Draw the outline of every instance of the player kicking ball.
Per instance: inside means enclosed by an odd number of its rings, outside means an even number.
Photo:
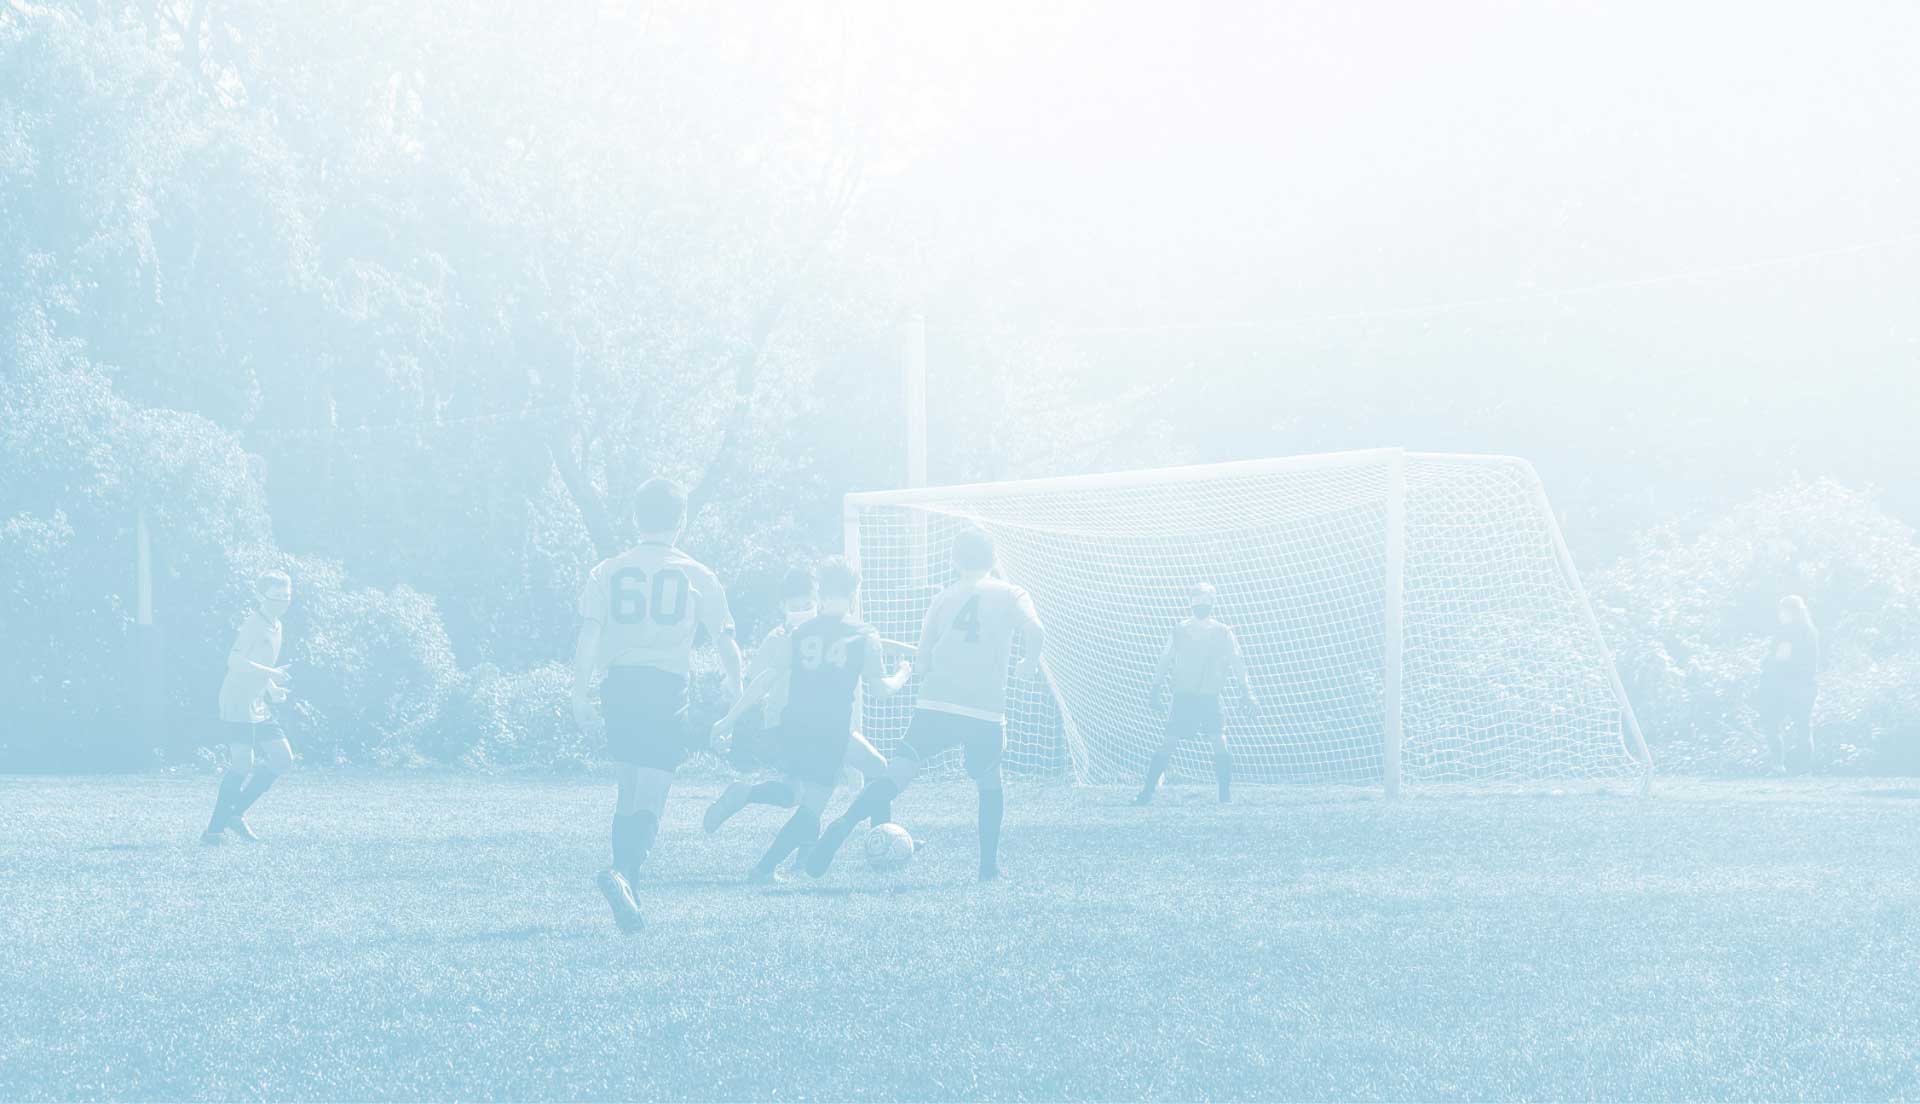
[[[726,740],[738,721],[756,705],[763,706],[763,729],[755,742],[760,753],[756,756],[784,769],[788,764],[783,750],[787,744],[780,724],[789,695],[790,669],[775,666],[775,656],[787,654],[788,635],[820,613],[820,594],[812,568],[795,568],[788,572],[782,587],[784,623],[770,631],[746,667],[747,688],[731,710],[715,724],[710,737],[717,748]],[[790,777],[751,784],[740,780],[729,784],[706,812],[702,825],[708,833],[717,832],[727,821],[752,804],[792,809],[799,803],[799,792]],[[845,760],[861,773],[864,782],[881,776],[887,761],[860,732],[851,732],[845,750]]]
[[[991,538],[982,530],[969,528],[955,536],[952,556],[959,579],[934,599],[924,620],[918,652],[922,665],[922,682],[917,706],[903,745],[891,760],[886,777],[867,784],[848,810],[832,823],[806,858],[805,869],[813,877],[823,876],[858,822],[878,815],[911,784],[925,761],[956,745],[963,750],[966,769],[978,787],[979,878],[984,882],[999,877],[997,855],[1004,805],[1001,763],[1005,748],[1004,724],[1010,659],[1016,634],[1024,634],[1025,655],[1014,677],[1024,679],[1037,675],[1045,635],[1032,601],[1024,590],[991,576],[995,559]]]
[[[1212,618],[1216,595],[1214,586],[1202,581],[1188,592],[1191,617],[1175,626],[1149,688],[1149,708],[1156,716],[1163,712],[1161,689],[1171,684],[1172,704],[1163,710],[1167,719],[1163,745],[1150,762],[1142,792],[1135,798],[1134,805],[1150,805],[1173,754],[1181,742],[1194,737],[1207,739],[1213,747],[1219,802],[1231,802],[1232,759],[1225,740],[1220,697],[1230,679],[1237,681],[1245,708],[1251,715],[1259,705],[1251,689],[1248,672],[1232,629]]]
[[[903,662],[892,676],[885,675],[883,646],[877,630],[851,616],[860,577],[844,560],[836,557],[823,562],[820,571],[820,613],[774,641],[768,668],[786,678],[788,690],[781,725],[781,749],[796,810],[750,875],[750,882],[769,883],[786,856],[811,849],[819,835],[820,822],[848,752],[855,692],[862,679],[880,696],[890,696],[906,685],[912,674],[911,663]]]
[[[282,644],[282,617],[292,602],[292,579],[284,572],[270,570],[255,580],[256,605],[238,628],[218,697],[221,738],[227,747],[227,758],[213,815],[201,838],[205,845],[219,845],[226,831],[247,842],[261,842],[243,815],[292,765],[291,748],[269,705],[286,700],[289,671],[278,659]]]
[[[577,722],[588,732],[594,728],[593,686],[598,680],[608,753],[617,765],[618,792],[612,827],[612,865],[600,874],[597,882],[621,931],[635,932],[644,925],[631,888],[654,843],[674,775],[688,748],[687,715],[691,654],[698,630],[704,626],[716,645],[731,694],[740,692],[741,661],[725,591],[713,572],[675,547],[686,515],[686,498],[675,483],[653,478],[637,492],[634,515],[639,545],[594,567],[578,599],[582,625],[576,648],[573,706]]]

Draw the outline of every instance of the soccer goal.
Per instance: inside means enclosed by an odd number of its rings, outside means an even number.
[[[864,575],[861,613],[887,637],[913,642],[932,596],[951,578],[949,551],[954,532],[971,523],[995,537],[1003,575],[1031,592],[1049,632],[1043,680],[1014,689],[1008,718],[1009,772],[1096,782],[1137,782],[1161,739],[1160,720],[1149,711],[1149,681],[1189,585],[1205,578],[1220,590],[1215,616],[1236,629],[1263,706],[1255,716],[1229,711],[1227,734],[1238,776],[1249,781],[1400,785],[1611,779],[1647,783],[1652,762],[1542,486],[1530,464],[1508,457],[1429,454],[1390,449],[1126,473],[848,495],[845,516],[847,553]],[[908,694],[863,703],[865,731],[885,753],[903,737],[913,702]],[[1210,749],[1190,743],[1173,760],[1173,773],[1211,778]]]

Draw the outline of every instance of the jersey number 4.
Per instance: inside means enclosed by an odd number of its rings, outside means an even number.
[[[979,643],[981,629],[979,617],[980,598],[976,595],[966,602],[953,622],[953,627],[965,633],[965,642],[970,643]]]
[[[685,618],[690,587],[687,576],[677,569],[667,568],[650,577],[643,571],[629,567],[614,573],[610,580],[610,617],[618,624],[636,624],[649,619],[660,625],[680,624]]]

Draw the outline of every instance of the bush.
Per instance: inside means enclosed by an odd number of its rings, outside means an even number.
[[[570,771],[587,770],[593,757],[589,739],[574,723],[570,700],[573,677],[569,666],[556,662],[515,673],[504,673],[488,663],[476,668],[463,682],[443,723],[437,754],[446,761],[471,766],[543,767]]]
[[[1640,538],[1637,550],[1594,578],[1593,594],[1647,738],[1665,746],[1661,765],[1713,770],[1759,766],[1765,757],[1753,707],[1779,597],[1794,592],[1806,597],[1822,634],[1822,668],[1814,724],[1825,756],[1862,770],[1911,770],[1920,730],[1920,552],[1911,529],[1883,512],[1871,496],[1826,480],[1797,480],[1710,519],[1662,527]]]

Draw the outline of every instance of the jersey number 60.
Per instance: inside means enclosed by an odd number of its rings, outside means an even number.
[[[648,619],[651,609],[651,621],[661,625],[676,625],[684,620],[690,588],[687,576],[677,569],[665,569],[653,575],[649,587],[649,576],[643,571],[628,567],[614,573],[610,580],[611,619],[618,624],[636,624]]]

